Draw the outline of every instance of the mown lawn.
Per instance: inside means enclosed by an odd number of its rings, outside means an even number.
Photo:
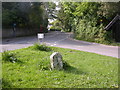
[[[18,61],[14,63],[13,62],[5,61],[3,59],[2,64],[2,87],[5,88],[118,88],[118,59],[116,58],[91,53],[80,51],[67,49],[51,47],[52,51],[45,51],[35,50],[33,46],[27,48],[11,51],[8,52],[13,53],[14,53]],[[62,54],[64,61],[66,61],[69,65],[65,67],[65,70],[57,71],[58,70],[53,70],[51,71],[49,67],[50,67],[49,62],[49,56],[55,51],[59,52]]]

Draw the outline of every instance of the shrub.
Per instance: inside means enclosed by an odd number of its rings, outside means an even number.
[[[48,58],[44,58],[42,59],[38,62],[38,66],[39,70],[43,71],[44,70],[50,70],[50,60]]]
[[[76,29],[76,38],[79,39],[90,41],[94,41],[94,40],[96,36],[99,31],[97,27],[95,25],[95,19],[94,22],[83,19],[82,21],[81,19]]]
[[[44,51],[51,51],[51,48],[45,45],[46,44],[41,44],[41,45],[37,43],[34,44],[34,49]]]
[[[80,19],[79,25],[78,23],[77,28],[75,34],[75,38],[81,40],[86,40],[87,41],[100,43],[109,44],[115,41],[113,39],[112,36],[112,32],[104,30],[104,27],[102,23],[99,27],[98,25],[97,27],[96,22],[95,20],[91,21],[90,21],[83,19],[81,21]]]
[[[13,63],[17,62],[17,59],[14,53],[11,53],[7,51],[4,51],[2,54],[2,60],[5,61],[12,62]]]

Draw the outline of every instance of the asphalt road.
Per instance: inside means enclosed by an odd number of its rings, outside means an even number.
[[[116,46],[111,46],[105,45],[94,43],[87,42],[83,41],[75,40],[71,38],[72,34],[73,33],[65,33],[58,31],[53,31],[55,32],[50,32],[46,34],[45,33],[45,38],[43,39],[41,43],[45,43],[50,46],[59,47],[72,49],[84,51],[95,53],[103,55],[115,57],[120,58],[118,55],[120,53],[118,52],[120,49],[120,47]],[[2,44],[0,44],[1,50],[0,48],[0,52],[3,52],[5,50],[13,50],[23,48],[30,46],[31,46],[35,43],[38,42],[37,35],[35,36],[20,37],[14,38],[4,39],[2,40]]]

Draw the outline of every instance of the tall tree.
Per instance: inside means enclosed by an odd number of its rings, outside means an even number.
[[[25,28],[28,27],[39,28],[41,23],[42,25],[43,23],[43,21],[46,28],[48,23],[46,12],[45,14],[46,11],[43,3],[41,2],[31,2],[33,3],[29,2],[3,2],[2,7],[3,7],[2,10],[3,8],[2,12],[3,10],[2,14],[3,18],[2,19],[3,24],[2,24],[4,29],[5,28],[8,26],[8,28],[11,28],[14,22],[15,23],[17,24],[17,27],[21,28],[21,27]]]

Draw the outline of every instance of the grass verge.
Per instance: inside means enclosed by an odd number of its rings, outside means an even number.
[[[2,71],[3,75],[2,82],[2,87],[5,88],[118,88],[118,59],[116,58],[91,53],[80,51],[68,49],[59,48],[53,47],[48,47],[51,48],[51,51],[45,51],[37,50],[32,46],[27,48],[15,50],[13,51],[8,51],[11,53],[16,53],[15,56],[20,62],[16,62],[14,63],[10,62],[2,61]],[[50,69],[49,56],[54,52],[60,52],[62,55],[65,62],[67,62],[66,67],[65,65],[65,70],[59,71],[55,70],[51,71]]]
[[[116,46],[120,46],[120,41],[119,43],[114,41],[112,42],[107,41],[99,42],[87,40],[83,39],[75,38],[73,39],[84,41],[95,43],[97,43],[107,45]]]

